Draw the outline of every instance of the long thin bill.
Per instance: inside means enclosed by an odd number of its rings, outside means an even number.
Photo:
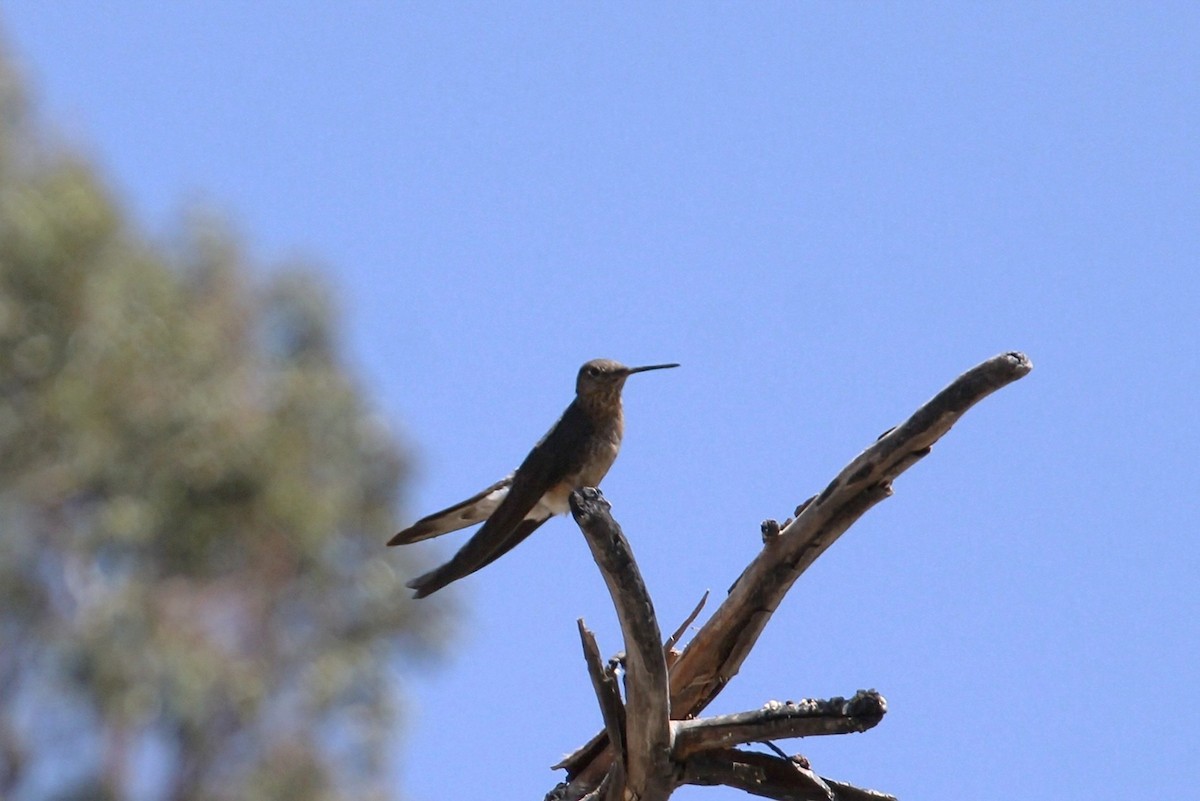
[[[663,364],[644,366],[629,368],[628,373],[630,374],[654,370],[673,368],[681,366],[677,363],[671,363],[667,364]]]

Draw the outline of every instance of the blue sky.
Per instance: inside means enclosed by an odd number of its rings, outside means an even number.
[[[1027,351],[1035,372],[977,407],[800,581],[713,712],[741,711],[769,700],[881,690],[891,705],[886,721],[866,735],[787,743],[827,775],[911,798],[1066,798],[1187,797],[1200,781],[1185,693],[1200,665],[1200,516],[1192,476],[1200,382],[1200,7],[1190,3],[625,4],[42,3],[6,2],[1,24],[49,124],[96,159],[144,232],[168,241],[191,204],[209,204],[236,220],[250,253],[265,264],[301,257],[323,264],[345,318],[347,350],[372,400],[414,448],[420,466],[403,516],[418,516],[477,490],[513,467],[569,400],[577,365],[598,355],[633,363],[681,361],[683,369],[632,378],[626,392],[627,444],[604,488],[634,547],[666,628],[673,628],[706,588],[721,594],[757,549],[760,520],[785,517],[866,445],[969,366],[1006,349]],[[415,801],[476,797],[540,798],[558,777],[545,768],[599,725],[573,622],[583,615],[608,653],[621,647],[607,594],[574,524],[559,520],[456,591],[464,614],[453,646],[438,664],[404,667],[410,727],[396,745],[397,781]],[[689,788],[676,798],[741,798],[731,791]],[[432,564],[451,545],[421,551]]]

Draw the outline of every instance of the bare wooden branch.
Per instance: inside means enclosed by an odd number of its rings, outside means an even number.
[[[579,618],[577,622],[586,663],[600,709],[609,742],[613,744],[615,755],[619,764],[623,766],[625,754],[625,711],[618,684],[612,672],[605,667],[593,632],[586,628],[583,618]]]
[[[830,787],[838,801],[897,801],[896,797],[880,791],[859,787],[843,782],[837,781],[822,777],[823,781]]]
[[[738,749],[724,749],[700,754],[687,761],[683,767],[682,783],[707,786],[724,785],[736,788],[757,796],[786,801],[835,801],[836,797],[830,787],[818,776],[796,761],[758,752],[743,751]]]
[[[730,748],[705,752],[690,759],[683,766],[682,783],[708,786],[724,785],[740,789],[747,793],[780,801],[897,801],[893,796],[825,779],[817,775],[799,758],[784,758],[768,754]]]
[[[664,653],[667,654],[669,663],[671,660],[670,655],[675,646],[680,640],[688,628],[695,620],[701,612],[707,601],[710,593],[706,590],[696,606],[692,611],[670,636],[664,645]]]
[[[614,764],[607,773],[596,792],[597,801],[624,801],[626,782],[626,776],[624,762]]]
[[[583,532],[612,597],[625,641],[626,685],[626,795],[647,801],[667,798],[674,786],[672,778],[670,713],[667,670],[660,632],[650,597],[638,570],[628,543],[610,512],[610,504],[595,487],[573,491],[570,498],[572,514]]]
[[[690,774],[697,782],[730,782],[737,786],[754,786],[757,792],[794,797],[836,798],[828,783],[810,770],[804,758],[789,758],[768,740],[778,738],[863,731],[876,725],[886,712],[886,702],[876,691],[861,691],[852,698],[780,703],[772,701],[760,710],[702,720],[674,722],[670,738],[671,750],[659,765],[647,760],[649,768],[660,772],[649,774],[637,784],[629,777],[629,765],[638,761],[628,749],[623,720],[623,710],[611,663],[606,669],[593,635],[581,619],[577,621],[585,658],[604,719],[606,739],[613,744],[611,764],[599,785],[593,788],[577,783],[560,785],[546,797],[558,801],[664,801]],[[586,524],[601,530],[588,535],[610,587],[630,594],[633,604],[627,609],[619,592],[614,591],[614,602],[624,614],[640,605],[649,609],[649,621],[632,621],[629,627],[643,629],[626,643],[644,640],[637,650],[653,652],[658,640],[657,624],[628,545],[611,515],[609,506],[597,490],[571,499],[582,529]],[[768,744],[790,768],[785,777],[776,776],[768,782],[764,771],[745,762],[744,752],[728,750],[729,745],[754,741]],[[597,502],[599,510],[583,509],[590,502]],[[607,524],[597,526],[596,519],[607,519]],[[704,759],[715,754],[715,762]],[[694,768],[688,774],[689,760]]]
[[[883,435],[848,465],[820,494],[797,509],[796,518],[766,540],[762,549],[730,590],[729,595],[691,640],[669,674],[672,715],[681,720],[699,713],[737,672],[779,603],[800,575],[868,509],[891,494],[891,481],[930,452],[930,448],[975,404],[993,392],[1028,374],[1033,365],[1024,354],[1013,352],[998,355],[967,371],[915,412],[908,420]],[[593,788],[605,774],[612,757],[595,739],[559,764],[568,770],[568,780]]]
[[[879,723],[886,712],[886,701],[876,691],[860,691],[852,699],[836,698],[825,700],[808,699],[797,703],[771,702],[759,710],[676,722],[674,759],[681,761],[701,751],[747,743],[796,737],[852,733],[866,731]]]
[[[681,653],[674,647],[683,636],[687,629],[695,620],[703,609],[709,597],[710,593],[706,590],[695,607],[667,640],[663,647],[665,658],[669,670]],[[593,737],[587,744],[568,755],[559,763],[552,766],[552,770],[564,769],[568,764],[577,763],[581,760],[581,754],[587,753],[594,757],[599,755],[608,744],[608,733],[603,731]]]

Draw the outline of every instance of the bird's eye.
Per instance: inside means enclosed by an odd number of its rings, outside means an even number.
[[[597,366],[593,365],[587,368],[586,373],[591,377],[596,377],[600,374],[600,370]]]

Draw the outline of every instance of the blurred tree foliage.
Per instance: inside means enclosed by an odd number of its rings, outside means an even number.
[[[0,799],[365,799],[386,797],[389,744],[397,723],[395,660],[426,648],[439,621],[407,600],[385,549],[404,463],[384,424],[370,414],[336,353],[325,289],[301,273],[280,273],[264,288],[250,286],[243,257],[220,226],[196,221],[176,249],[156,247],[138,238],[85,162],[40,142],[12,68],[0,62]]]

